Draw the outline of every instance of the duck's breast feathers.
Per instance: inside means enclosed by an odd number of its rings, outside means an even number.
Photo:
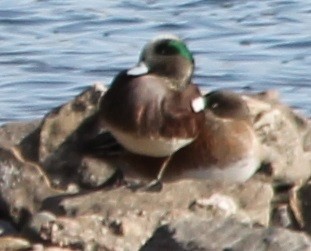
[[[167,95],[163,101],[161,107],[164,118],[164,123],[162,124],[161,131],[163,135],[179,135],[179,137],[196,137],[204,123],[204,112],[197,112],[193,111],[192,105],[192,101],[202,96],[197,86],[193,84],[189,84],[184,90],[172,92]]]
[[[192,137],[197,133],[199,120],[202,119],[203,114],[197,114],[192,111],[191,104],[191,100],[201,95],[197,87],[191,84],[181,91],[171,89],[167,79],[152,75],[146,75],[138,77],[130,77],[125,74],[121,74],[116,79],[101,101],[100,108],[100,112],[104,122],[121,130],[136,133],[140,135],[148,135],[156,137],[172,137],[173,135],[177,137]]]
[[[119,74],[113,82],[111,86],[102,98],[99,109],[100,115],[104,122],[105,123],[123,130],[136,132],[142,122],[141,119],[146,116],[147,110],[155,114],[152,110],[156,110],[160,105],[161,99],[165,94],[163,86],[158,80],[157,78],[153,78],[148,75],[137,77],[128,76],[125,72]],[[147,116],[151,117],[151,114]]]

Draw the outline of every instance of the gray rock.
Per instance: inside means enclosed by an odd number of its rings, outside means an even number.
[[[253,96],[249,96],[243,95],[250,109],[254,122],[254,127],[263,147],[263,158],[265,162],[271,163],[272,175],[275,180],[282,180],[285,182],[291,182],[298,183],[302,181],[306,181],[311,175],[311,154],[310,150],[311,140],[310,134],[311,126],[310,120],[307,119],[298,114],[280,102],[276,96],[268,93],[265,96],[264,94]]]
[[[21,143],[22,140],[36,129],[37,129],[40,124],[40,120],[33,120],[35,121],[25,122],[14,122],[5,124],[0,127],[0,145],[4,145],[8,147],[11,147],[20,143]]]
[[[108,161],[105,161],[87,156],[86,156],[82,158],[80,165],[78,168],[79,178],[80,176],[79,185],[80,183],[83,187],[92,188],[96,188],[101,186],[105,184],[109,178],[113,176],[113,175],[116,171],[116,169],[114,165]]]
[[[271,214],[271,220],[270,225],[275,226],[292,229],[299,229],[297,225],[296,227],[296,219],[293,217],[292,212],[288,203],[283,203],[285,204],[279,204],[274,206],[274,209]]]
[[[36,238],[40,236],[43,228],[46,227],[52,222],[56,220],[56,216],[53,214],[47,211],[41,211],[37,213],[34,213],[29,221],[26,226],[24,226],[23,232],[25,236],[31,237],[32,238]]]
[[[304,182],[310,175],[311,126],[310,121],[298,115],[279,102],[277,93],[271,92],[245,97],[253,115],[255,128],[265,151],[263,157],[267,162],[271,162],[272,178],[263,177],[259,174],[243,184],[237,185],[205,181],[185,180],[165,184],[161,193],[135,192],[125,187],[106,187],[99,189],[114,173],[115,162],[107,158],[98,160],[80,149],[87,146],[86,142],[95,143],[91,139],[104,128],[98,123],[96,114],[98,102],[104,87],[91,87],[68,103],[52,111],[41,121],[8,124],[0,127],[0,211],[8,214],[23,230],[22,234],[30,238],[26,231],[31,231],[44,242],[33,245],[26,239],[16,240],[11,238],[12,242],[32,245],[33,250],[138,250],[159,250],[160,245],[165,250],[310,250],[310,239],[302,234],[270,226],[275,225],[292,228],[294,223],[289,216],[292,210],[300,228],[309,231],[309,184],[298,185],[290,191],[291,183]],[[290,183],[288,190],[279,192],[275,180],[280,180],[281,187]],[[8,245],[8,239],[0,237],[0,245]],[[64,190],[56,190],[53,185],[57,185]],[[275,220],[271,215],[272,209],[275,214]],[[94,190],[82,190],[89,187]],[[75,191],[70,195],[69,190]],[[50,245],[48,249],[46,243]]]
[[[0,148],[0,195],[1,193],[0,207],[3,211],[8,212],[10,216],[14,219],[15,223],[20,223],[27,219],[31,215],[39,209],[41,205],[41,201],[50,196],[60,193],[50,187],[49,181],[40,167],[33,163],[23,161],[20,156],[17,149],[13,148],[10,150]]]
[[[298,233],[283,229],[277,228],[270,228],[254,227],[243,224],[233,219],[225,218],[217,218],[203,219],[194,215],[192,216],[184,217],[173,222],[165,225],[158,228],[153,235],[139,251],[157,251],[155,250],[167,251],[171,250],[178,251],[207,251],[211,250],[216,251],[226,250],[249,251],[267,250],[272,251],[285,251],[289,250],[306,251],[311,249],[311,241],[309,237],[302,233]]]
[[[76,215],[83,215],[87,213],[96,213],[100,212],[104,215],[108,212],[113,215],[116,208],[118,209],[118,214],[125,214],[132,211],[136,211],[153,212],[158,210],[160,215],[167,214],[168,216],[176,210],[187,210],[197,211],[203,215],[213,215],[217,213],[229,216],[245,216],[252,222],[267,226],[269,221],[270,211],[270,204],[273,196],[273,192],[271,186],[260,181],[252,180],[244,184],[230,185],[223,183],[189,180],[182,180],[182,181],[171,183],[166,183],[161,193],[133,192],[126,188],[122,188],[105,191],[100,191],[95,193],[78,196],[68,197],[58,201],[58,205],[65,211],[65,214],[70,215],[74,211]]]
[[[15,234],[17,233],[17,229],[8,221],[4,220],[0,220],[0,236],[7,235]]]
[[[49,224],[43,225],[40,231],[41,238],[57,246],[64,247],[70,247],[76,250],[109,250],[103,242],[103,239],[105,239],[105,224],[102,216],[94,215],[86,215],[88,216],[74,217],[76,218],[64,217],[59,217],[57,220],[49,222]]]
[[[84,121],[95,113],[97,109],[97,104],[103,93],[104,89],[103,85],[94,85],[86,90],[76,97],[71,101],[53,110],[45,116],[42,122],[40,130],[40,137],[39,158],[40,162],[44,163],[58,150],[61,145],[65,143],[68,138],[73,136]]]
[[[58,150],[60,146],[64,144],[70,137],[73,137],[77,130],[85,120],[93,115],[96,111],[98,102],[102,95],[105,88],[101,85],[94,85],[86,90],[69,102],[53,110],[45,116],[41,124],[39,158],[40,162],[44,163]]]
[[[0,237],[0,244],[1,250],[15,251],[20,250],[29,250],[31,247],[31,243],[27,240],[23,238],[14,236],[2,236],[4,237]]]
[[[38,159],[39,132],[39,128],[41,121],[39,120],[36,120],[28,122],[15,122],[6,124],[0,127],[0,146],[6,148],[10,148],[14,146],[18,147],[21,154],[24,158],[33,161],[37,161]]]
[[[73,248],[74,249],[70,248],[63,247],[49,246],[47,247],[42,244],[34,244],[33,246],[32,244],[32,249],[30,250],[35,251],[77,251],[77,249]],[[93,249],[85,249],[82,251],[99,251],[101,250]],[[109,251],[107,250],[102,250],[105,251]]]
[[[292,189],[290,200],[290,205],[298,223],[303,230],[310,234],[311,234],[311,199],[310,201],[311,195],[311,182],[307,182],[309,183],[298,185]]]
[[[78,172],[78,167],[82,165],[82,159],[83,157],[80,151],[80,147],[83,141],[96,135],[100,129],[98,126],[96,117],[97,105],[102,95],[105,88],[101,85],[97,84],[89,88],[69,102],[53,110],[45,116],[40,127],[39,146],[38,158],[52,182],[54,186],[66,189],[69,184],[73,183],[78,184],[81,178]]]
[[[58,217],[45,233],[45,239],[56,245],[66,243],[70,246],[75,245],[86,246],[89,240],[95,240],[98,246],[114,250],[138,250],[141,246],[152,234],[158,226],[185,216],[196,215],[202,219],[219,216],[226,217],[232,217],[239,221],[246,222],[250,224],[257,223],[261,225],[267,225],[269,220],[270,206],[273,193],[270,185],[254,180],[238,185],[231,185],[198,181],[190,181],[185,180],[178,182],[165,184],[162,193],[134,192],[124,187],[117,189],[100,191],[89,194],[66,197],[50,203],[59,207],[54,208],[56,215],[63,211],[64,217]]]

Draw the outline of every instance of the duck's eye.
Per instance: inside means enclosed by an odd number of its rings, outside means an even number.
[[[215,109],[218,108],[219,104],[219,103],[216,102],[211,105],[211,109]]]

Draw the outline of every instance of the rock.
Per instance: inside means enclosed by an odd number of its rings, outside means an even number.
[[[101,159],[92,157],[93,145],[99,140],[110,139],[97,119],[97,103],[101,96],[104,88],[98,85],[89,88],[73,100],[52,111],[40,121],[8,124],[0,127],[0,212],[4,223],[0,222],[0,227],[8,239],[0,238],[0,244],[7,245],[10,239],[14,245],[22,242],[31,250],[274,250],[310,250],[310,240],[302,233],[285,230],[287,228],[310,232],[309,201],[309,183],[305,183],[310,176],[311,144],[311,122],[295,113],[280,102],[277,91],[245,96],[253,116],[254,124],[264,150],[264,159],[271,170],[271,176],[257,174],[245,183],[236,185],[200,180],[182,180],[171,183],[165,183],[162,191],[158,193],[135,191],[119,185],[108,186],[115,169],[121,162],[114,160],[120,149],[113,144],[114,155],[103,155]],[[20,239],[8,235],[14,232],[6,222],[12,223],[17,229]],[[94,138],[99,133],[103,136]],[[284,228],[277,228],[271,226],[280,226]]]
[[[41,229],[41,238],[52,243],[62,247],[68,247],[73,248],[77,250],[98,250],[98,248],[102,248],[99,250],[108,250],[102,240],[105,234],[105,227],[102,216],[94,215],[84,216],[73,218],[59,217],[56,221],[51,221],[49,225],[44,225]]]
[[[282,204],[275,205],[272,211],[271,216],[271,220],[270,225],[275,226],[292,229],[296,229],[295,230],[299,229],[296,223],[296,219],[293,217],[292,212],[289,205],[286,203]]]
[[[107,182],[109,178],[113,176],[116,171],[116,169],[113,163],[109,163],[108,161],[105,161],[87,156],[86,156],[82,158],[80,166],[78,168],[79,178],[80,176],[79,184],[83,186],[83,187],[92,188],[97,188],[103,185]]]
[[[220,215],[226,217],[232,217],[244,222],[268,225],[271,199],[273,194],[271,186],[260,181],[254,180],[238,185],[231,185],[198,181],[183,180],[175,183],[165,184],[162,193],[134,192],[124,187],[118,189],[99,191],[91,194],[69,196],[47,203],[59,206],[54,208],[55,214],[65,215],[56,219],[48,228],[45,235],[46,240],[58,245],[65,243],[70,247],[78,245],[83,247],[88,244],[88,240],[96,240],[96,245],[112,250],[138,250],[141,246],[152,234],[156,227],[162,224],[187,215],[197,215],[203,218]],[[213,203],[208,204],[200,203],[209,200]],[[219,197],[215,201],[215,193]]]
[[[98,102],[103,93],[104,87],[98,84],[87,89],[73,100],[53,110],[45,116],[40,127],[39,150],[38,159],[46,171],[54,186],[64,189],[71,183],[78,184],[81,179],[80,175],[78,173],[78,166],[81,166],[82,161],[82,157],[79,147],[86,138],[95,136],[100,128],[98,127],[96,114]]]
[[[0,192],[1,196],[0,205],[1,212],[8,212],[13,219],[15,223],[19,224],[24,221],[40,208],[42,200],[50,196],[58,194],[59,192],[51,188],[49,181],[42,170],[38,165],[30,163],[26,163],[22,161],[17,150],[13,148],[11,150],[0,148]]]
[[[311,239],[304,234],[292,232],[288,230],[276,228],[271,228],[253,227],[243,224],[232,219],[224,218],[213,218],[205,219],[192,215],[193,216],[183,217],[169,224],[159,227],[147,242],[139,251],[154,251],[159,250],[164,251],[168,250],[180,251],[229,250],[249,251],[266,250],[285,251],[289,250],[306,251],[311,249]]]
[[[35,121],[27,122],[14,122],[2,125],[0,128],[0,145],[4,146],[11,147],[18,144],[27,136],[36,129],[37,129],[40,123],[40,120],[33,120]]]
[[[41,121],[39,120],[36,120],[28,122],[15,122],[6,124],[0,127],[0,146],[7,148],[10,148],[14,146],[18,146],[19,150],[24,158],[33,161],[38,161],[39,132],[39,128]]]
[[[3,236],[5,237],[0,237],[0,244],[1,250],[17,251],[18,250],[29,250],[31,247],[31,243],[27,240],[23,238],[12,236]]]
[[[37,239],[41,234],[42,229],[50,224],[50,222],[52,222],[56,220],[56,215],[53,214],[47,211],[41,211],[37,213],[34,213],[29,221],[25,227],[24,225],[23,231],[24,235],[34,239]]]
[[[291,182],[298,183],[301,181],[305,181],[311,176],[311,166],[310,135],[311,125],[310,121],[297,114],[291,109],[281,103],[276,96],[268,93],[255,96],[243,96],[249,106],[254,122],[254,127],[263,147],[264,151],[263,159],[267,162],[271,163],[272,175],[275,180],[281,180],[285,182]]]
[[[0,236],[15,234],[17,233],[17,229],[8,221],[4,220],[0,220]]]
[[[32,251],[77,251],[77,249],[65,248],[53,246],[44,247],[43,244],[34,244],[32,247]],[[93,251],[97,249],[95,249],[83,249],[86,251]]]
[[[53,153],[58,150],[61,145],[65,143],[68,138],[73,136],[73,135],[82,123],[88,118],[96,112],[98,102],[103,93],[104,89],[103,85],[94,85],[86,90],[76,97],[71,101],[53,110],[45,116],[43,120],[41,125],[40,140],[39,157],[40,162],[46,162],[50,158]]]
[[[92,194],[92,197],[84,195],[65,198],[57,203],[64,211],[66,215],[71,215],[74,210],[75,215],[83,215],[86,213],[96,213],[101,212],[104,216],[107,211],[112,215],[115,208],[118,208],[118,213],[125,214],[130,211],[137,211],[152,212],[159,209],[160,214],[177,211],[184,210],[188,211],[190,206],[192,211],[196,210],[194,204],[198,204],[198,201],[207,200],[216,194],[221,198],[230,198],[234,204],[235,210],[223,213],[229,215],[247,215],[251,222],[255,222],[259,224],[267,226],[269,221],[270,205],[273,195],[272,187],[269,185],[256,180],[249,181],[244,184],[234,185],[230,185],[223,183],[211,182],[192,180],[182,180],[178,182],[165,184],[161,193],[157,193],[133,192],[125,188],[115,189],[107,191],[100,191]],[[200,212],[206,215],[215,214],[214,208],[208,206]],[[216,208],[222,214],[224,210],[221,208]],[[156,207],[161,201],[161,208]]]
[[[257,223],[261,225],[268,226],[270,219],[270,205],[273,195],[273,191],[270,185],[260,181],[256,181],[254,179],[243,184],[239,185],[228,186],[224,183],[224,187],[215,187],[211,189],[211,196],[208,198],[202,198],[195,200],[191,207],[194,211],[196,205],[202,208],[207,208],[210,210],[216,209],[216,211],[221,212],[220,215],[228,216],[232,216],[238,219],[243,222],[253,222]],[[229,194],[226,190],[228,189],[232,191]]]
[[[292,210],[301,229],[302,229],[308,233],[311,234],[311,201],[310,202],[311,194],[311,182],[302,185],[298,185],[293,188],[292,191],[290,199],[290,205]]]

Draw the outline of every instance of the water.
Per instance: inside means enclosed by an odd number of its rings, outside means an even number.
[[[174,33],[185,39],[190,48],[194,53],[196,61],[195,81],[205,89],[228,88],[238,91],[242,90],[259,91],[271,88],[278,89],[284,102],[304,112],[307,116],[311,116],[311,1],[307,0],[235,0],[183,0],[177,1],[137,0],[133,1],[99,0],[80,1],[72,0],[0,0],[0,123],[16,120],[27,120],[41,117],[52,108],[65,102],[96,81],[100,81],[109,84],[118,71],[132,66],[136,63],[140,50],[147,41],[156,35],[163,33]]]

